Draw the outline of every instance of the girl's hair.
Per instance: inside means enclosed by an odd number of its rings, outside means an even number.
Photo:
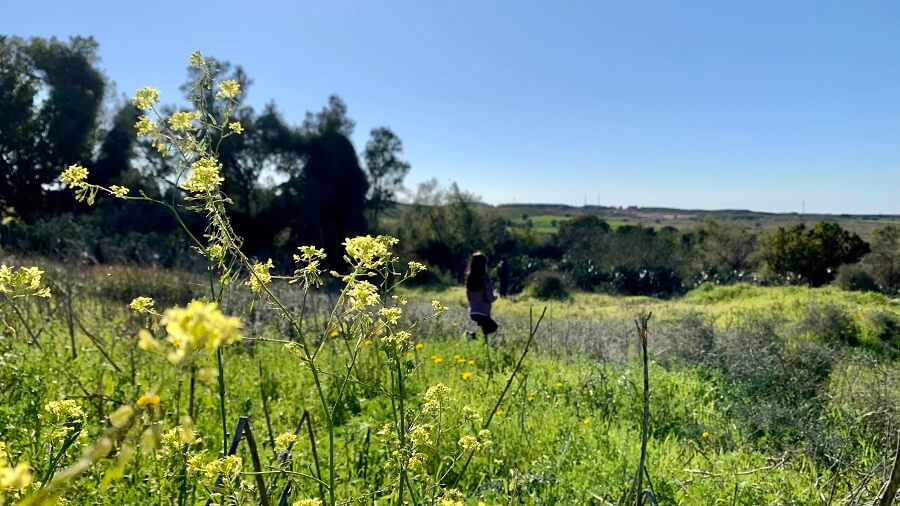
[[[475,252],[470,259],[468,266],[465,273],[465,285],[468,290],[475,291],[483,289],[485,285],[484,281],[487,275],[487,257],[481,252]]]

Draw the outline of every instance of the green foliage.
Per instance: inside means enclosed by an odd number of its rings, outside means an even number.
[[[384,210],[394,205],[397,190],[402,187],[402,183],[411,166],[408,162],[399,159],[403,149],[401,140],[388,127],[380,127],[371,129],[370,138],[365,147],[364,155],[366,169],[369,185],[368,208],[372,214],[371,224],[379,224],[379,214]]]
[[[809,230],[802,223],[789,228],[780,227],[763,241],[762,252],[766,264],[774,273],[784,276],[797,275],[801,280],[817,286],[830,282],[841,265],[856,262],[871,249],[857,234],[846,231],[835,223],[821,222]]]
[[[569,296],[569,292],[566,287],[566,284],[563,278],[559,273],[548,271],[538,271],[529,278],[527,290],[530,295],[540,300],[566,300]]]
[[[15,209],[20,216],[52,209],[49,186],[55,179],[61,166],[71,162],[89,160],[96,139],[100,108],[106,84],[96,65],[97,43],[91,38],[74,37],[67,43],[54,39],[33,38],[27,41],[17,37],[0,36],[0,147],[0,202]]]

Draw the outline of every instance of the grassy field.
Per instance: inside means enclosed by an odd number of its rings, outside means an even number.
[[[415,470],[408,468],[410,504],[624,504],[641,454],[642,372],[632,317],[650,310],[650,413],[645,486],[661,504],[851,504],[873,498],[888,471],[900,403],[900,371],[892,357],[897,346],[885,323],[900,318],[899,302],[876,295],[797,287],[705,286],[673,301],[577,293],[571,300],[547,303],[547,314],[520,369],[515,369],[528,341],[529,313],[546,304],[523,295],[499,301],[494,309],[503,328],[489,344],[463,337],[469,328],[461,290],[398,292],[409,298],[403,321],[430,314],[434,298],[450,307],[443,317],[415,325],[403,363],[405,383],[399,393],[384,354],[390,342],[378,334],[359,340],[351,326],[336,325],[329,316],[334,300],[324,294],[302,299],[299,289],[279,286],[283,301],[305,305],[306,333],[321,346],[316,361],[333,411],[334,437],[330,443],[310,367],[289,343],[298,338],[277,319],[277,310],[261,300],[247,313],[248,292],[239,290],[223,300],[224,312],[242,317],[244,340],[222,349],[222,381],[196,375],[136,346],[141,328],[164,333],[155,316],[136,314],[126,307],[133,290],[152,289],[161,303],[183,304],[193,293],[172,280],[192,278],[161,271],[82,272],[71,278],[61,269],[48,273],[54,298],[20,305],[24,319],[0,338],[0,436],[10,463],[28,462],[37,482],[24,490],[26,496],[77,468],[83,455],[97,458],[54,490],[68,504],[200,504],[212,493],[230,504],[255,504],[259,495],[257,476],[264,476],[272,502],[291,478],[290,501],[330,497],[324,486],[334,483],[336,503],[387,504],[399,501],[395,487],[398,441],[389,427],[399,409],[409,416],[411,427],[426,427]],[[251,453],[242,442],[234,475],[220,459],[223,448],[222,409],[229,434],[241,415],[249,417],[263,474],[254,474]],[[132,435],[115,439],[116,415],[124,405],[142,409]],[[306,409],[311,415],[314,439],[303,430],[291,448],[287,465],[276,459]],[[334,480],[314,465],[312,440],[320,457],[334,452]],[[428,410],[430,388],[446,385],[439,412]],[[79,410],[63,415],[47,407],[57,400],[71,401]],[[470,461],[462,440],[468,435],[478,440]],[[214,357],[200,357],[195,367],[215,367]],[[99,456],[96,441],[117,441]],[[145,441],[155,430],[162,439],[153,445]],[[225,486],[213,485],[224,474]]]

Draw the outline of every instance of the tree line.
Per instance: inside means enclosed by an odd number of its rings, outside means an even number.
[[[2,243],[5,248],[54,255],[77,250],[99,261],[149,257],[167,265],[176,262],[181,253],[174,243],[175,221],[151,205],[138,211],[108,198],[92,209],[76,204],[68,191],[61,191],[56,180],[62,168],[73,162],[89,168],[93,182],[106,186],[117,184],[159,199],[183,199],[171,154],[157,150],[152,141],[138,136],[140,112],[128,101],[108,113],[103,112],[110,83],[98,68],[98,43],[91,37],[74,37],[69,40],[0,36],[0,198],[5,226]],[[224,190],[231,200],[228,209],[236,231],[245,239],[244,247],[250,254],[288,257],[298,244],[317,244],[336,254],[344,238],[372,230],[383,212],[392,206],[411,164],[402,159],[403,144],[389,127],[374,128],[360,158],[350,138],[356,128],[343,100],[334,94],[320,111],[308,112],[300,126],[287,125],[273,102],[258,111],[246,105],[232,113],[239,120],[242,135],[221,139],[220,150]],[[235,79],[241,86],[242,102],[252,81],[242,68],[223,61],[215,61],[216,79]],[[207,90],[209,115],[222,121],[226,112],[217,109],[212,90]],[[159,111],[168,118],[180,110],[173,104]],[[189,66],[185,83],[193,83],[196,77]],[[190,84],[183,85],[182,92],[190,93]]]
[[[241,135],[222,139],[220,154],[230,217],[247,253],[288,266],[297,245],[314,244],[324,248],[339,264],[344,237],[384,231],[400,238],[404,256],[432,265],[423,282],[458,283],[470,253],[482,249],[495,260],[504,255],[513,271],[512,291],[541,282],[578,289],[665,296],[680,293],[702,282],[806,283],[818,286],[835,280],[850,288],[900,293],[900,229],[892,226],[876,230],[869,242],[831,222],[785,227],[759,234],[738,226],[709,221],[690,229],[633,225],[614,228],[593,215],[566,220],[551,238],[511,229],[508,222],[455,184],[443,188],[435,179],[419,185],[408,204],[396,207],[396,199],[411,165],[403,159],[403,141],[388,127],[373,128],[360,156],[350,139],[356,126],[343,99],[333,95],[319,111],[308,112],[300,125],[287,125],[274,102],[258,111],[245,105],[233,114],[240,121]],[[171,156],[138,135],[139,111],[127,100],[108,111],[109,80],[98,70],[97,41],[85,36],[67,40],[0,36],[0,247],[8,251],[98,262],[133,262],[192,268],[178,225],[161,207],[103,199],[93,208],[79,204],[55,182],[63,166],[76,162],[90,169],[92,182],[106,186],[117,184],[159,199],[184,199]],[[218,60],[215,78],[239,81],[242,101],[253,82],[240,66]],[[206,90],[208,113],[222,122],[226,111],[218,110],[212,90]],[[202,220],[184,216],[197,235],[202,235]],[[167,118],[180,111],[174,104],[159,111]],[[196,79],[188,67],[185,83]],[[194,91],[186,83],[181,89],[186,95]]]

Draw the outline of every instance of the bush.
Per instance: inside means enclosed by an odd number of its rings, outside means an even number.
[[[827,343],[840,343],[848,345],[855,345],[859,343],[860,330],[853,318],[844,308],[835,304],[811,305],[808,309],[807,313],[798,324],[798,330],[802,333],[806,333]]]
[[[642,295],[662,297],[670,296],[677,293],[681,293],[685,288],[679,275],[672,268],[661,267],[643,268],[617,267],[612,270],[611,283],[616,293],[627,295]]]
[[[529,278],[528,289],[530,294],[535,297],[542,300],[563,300],[569,298],[569,293],[563,278],[557,273],[546,271],[541,271],[536,273]]]
[[[857,263],[843,266],[839,270],[835,280],[835,284],[840,287],[847,290],[862,291],[879,291],[878,284],[874,278],[863,265]]]
[[[885,344],[895,346],[900,343],[900,319],[893,313],[882,311],[874,311],[866,314],[866,319],[872,328],[873,334],[879,341]]]

